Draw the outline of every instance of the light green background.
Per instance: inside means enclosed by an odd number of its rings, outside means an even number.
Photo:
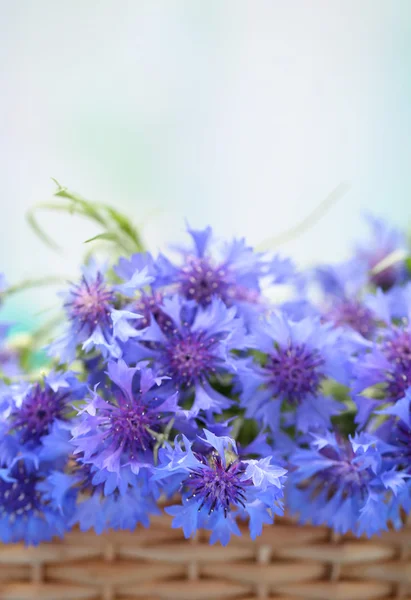
[[[411,158],[411,3],[407,0],[208,0],[115,0],[27,1],[0,0],[0,42],[1,187],[0,268],[13,283],[24,277],[58,273],[74,278],[83,250],[82,241],[98,232],[82,222],[46,216],[44,222],[66,248],[63,256],[52,255],[29,231],[23,216],[32,203],[48,199],[53,189],[51,176],[84,195],[114,204],[146,223],[145,236],[154,251],[169,240],[183,238],[184,218],[197,227],[211,223],[219,235],[246,235],[254,244],[291,226],[312,209],[342,181],[350,181],[351,191],[312,230],[283,248],[302,264],[320,260],[337,260],[347,255],[352,239],[365,233],[360,217],[362,209],[378,213],[405,227],[410,222]],[[39,308],[54,305],[54,291],[43,290],[22,296],[6,309],[6,314],[30,323]]]

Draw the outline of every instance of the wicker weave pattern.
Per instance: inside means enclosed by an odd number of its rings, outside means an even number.
[[[65,539],[28,549],[21,545],[0,546],[0,600],[130,600],[134,599],[157,600],[209,600],[232,599],[245,600],[274,598],[281,600],[371,600],[394,598],[411,599],[411,527],[370,540],[358,540],[350,536],[338,537],[325,528],[300,527],[285,519],[266,529],[255,543],[246,536],[232,540],[228,547],[209,546],[205,535],[189,541],[184,540],[180,530],[171,530],[169,517],[156,518],[149,530],[140,529],[136,532],[114,532],[98,536],[92,533],[71,532]]]

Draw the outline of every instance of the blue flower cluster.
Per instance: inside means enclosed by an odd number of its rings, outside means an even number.
[[[403,513],[411,509],[411,282],[406,237],[375,219],[370,219],[372,239],[345,263],[298,272],[290,260],[253,251],[242,239],[220,245],[214,241],[210,227],[202,231],[188,230],[191,245],[179,250],[179,259],[141,253],[122,258],[114,265],[100,266],[95,259],[84,266],[81,278],[63,293],[64,328],[48,347],[50,369],[39,378],[22,371],[15,356],[12,369],[5,343],[0,351],[0,538],[4,543],[19,540],[35,544],[78,526],[83,530],[133,529],[140,523],[149,527],[150,517],[164,509],[188,538],[200,529],[210,531],[210,542],[228,543],[231,535],[240,535],[239,521],[247,522],[253,539],[285,509],[302,522],[328,525],[338,532],[370,535],[402,524]],[[274,299],[280,286],[289,293],[287,301]]]

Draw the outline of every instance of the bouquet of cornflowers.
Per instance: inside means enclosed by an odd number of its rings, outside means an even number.
[[[155,257],[144,250],[140,236],[125,217],[110,207],[88,203],[60,187],[58,193],[73,211],[93,219],[106,229],[92,241],[113,243],[109,262],[89,255],[77,282],[67,284],[62,301],[64,315],[47,348],[49,358],[39,373],[30,366],[30,354],[11,342],[2,325],[0,357],[0,540],[36,544],[77,527],[82,530],[131,529],[150,525],[150,516],[164,511],[173,516],[172,527],[182,528],[187,538],[200,529],[210,530],[210,542],[228,543],[231,535],[240,535],[239,521],[246,521],[253,539],[285,509],[302,523],[325,524],[337,532],[371,536],[391,526],[399,529],[411,505],[411,271],[406,237],[377,219],[370,219],[371,237],[365,245],[356,248],[352,259],[334,266],[324,265],[300,273],[289,259],[252,250],[242,239],[218,243],[209,227],[200,231],[188,229],[188,247],[179,248],[175,260],[162,253]],[[288,301],[274,302],[275,290],[286,285]],[[31,215],[30,220],[45,241],[51,242]],[[20,288],[10,289],[1,278],[2,296]]]

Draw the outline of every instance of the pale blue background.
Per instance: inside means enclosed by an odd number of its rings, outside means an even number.
[[[407,226],[410,220],[411,98],[411,2],[407,0],[129,0],[73,0],[64,3],[53,0],[0,1],[0,54],[1,174],[0,267],[13,283],[24,277],[58,273],[74,278],[83,250],[82,241],[98,232],[80,221],[47,216],[43,220],[66,248],[63,257],[54,255],[33,236],[23,218],[30,205],[49,198],[53,189],[50,176],[88,197],[112,203],[132,214],[137,222],[145,221],[145,237],[154,251],[171,238],[181,239],[185,217],[196,227],[211,223],[220,235],[246,235],[254,244],[289,227],[316,206],[340,181],[350,181],[352,190],[310,232],[282,248],[302,264],[320,260],[336,260],[347,255],[352,239],[364,233],[360,217],[363,208],[390,218],[395,224]],[[55,304],[54,291],[44,290],[24,295],[7,307],[7,313],[29,322],[39,309]]]

